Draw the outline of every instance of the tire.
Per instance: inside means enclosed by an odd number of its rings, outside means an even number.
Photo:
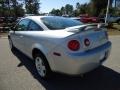
[[[11,39],[12,38],[8,38],[9,42],[10,49],[12,50],[16,49],[15,48]]]
[[[41,53],[37,53],[37,55],[36,53],[34,57],[36,69],[41,78],[46,79],[50,77],[51,75],[51,70],[48,63],[46,59]]]

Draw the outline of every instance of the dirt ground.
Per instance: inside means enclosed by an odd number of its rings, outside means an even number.
[[[120,35],[120,25],[116,24],[115,23],[113,27],[108,29],[108,34],[111,35]]]

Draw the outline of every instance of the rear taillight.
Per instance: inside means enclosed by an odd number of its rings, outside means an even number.
[[[73,51],[76,51],[80,49],[80,45],[79,41],[75,40],[72,40],[68,42],[68,48]]]
[[[85,39],[84,42],[85,46],[89,46],[90,44],[90,43],[89,39]]]

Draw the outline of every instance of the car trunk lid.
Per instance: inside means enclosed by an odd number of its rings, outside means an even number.
[[[89,25],[84,25],[72,27],[65,29],[69,32],[74,32],[74,33],[73,37],[79,37],[76,39],[79,39],[81,46],[81,47],[80,51],[84,51],[89,50],[95,48],[104,44],[108,41],[106,29],[102,27],[104,26],[103,25],[91,24],[87,24]],[[89,40],[90,44],[91,45],[86,45],[85,42],[85,40]]]

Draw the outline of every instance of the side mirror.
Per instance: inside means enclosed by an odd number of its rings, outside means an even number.
[[[9,31],[10,30],[15,31],[15,27],[10,27]]]

